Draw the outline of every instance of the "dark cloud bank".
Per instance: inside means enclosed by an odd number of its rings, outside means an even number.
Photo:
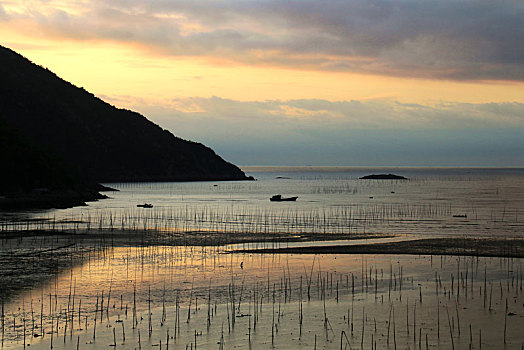
[[[53,1],[43,0],[24,13],[6,14],[0,8],[0,17],[4,20],[29,17],[39,22],[45,31],[82,39],[103,38],[139,43],[171,55],[212,55],[250,64],[268,64],[326,70],[364,72],[392,75],[461,80],[524,80],[524,2],[520,0],[489,1],[485,0],[434,0],[430,1],[400,0],[362,0],[340,1],[292,0],[245,1],[241,0],[215,1],[193,1],[99,0],[77,4],[79,10],[71,13],[53,8]]]

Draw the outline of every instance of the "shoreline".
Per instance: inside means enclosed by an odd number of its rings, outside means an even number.
[[[286,244],[286,242],[302,242],[311,241],[372,238],[387,237],[383,235],[337,235],[327,234],[323,235],[309,234],[253,234],[206,232],[163,233],[139,230],[135,231],[107,230],[93,230],[89,232],[71,232],[63,231],[31,230],[6,232],[0,234],[0,279],[0,302],[5,302],[19,293],[32,288],[51,279],[55,276],[83,263],[92,254],[102,253],[108,249],[123,247],[185,246],[214,247],[223,247],[234,244]]]
[[[488,238],[454,237],[452,238],[430,238],[397,242],[377,243],[350,245],[343,245],[303,247],[252,249],[246,249],[231,251],[229,253],[274,254],[366,254],[389,255],[441,255],[464,256],[491,257],[514,258],[524,258],[524,239],[514,238],[500,239]]]
[[[166,234],[143,231],[125,232],[116,230],[85,233],[78,233],[51,231],[18,231],[0,235],[0,280],[4,281],[0,287],[0,301],[6,301],[23,291],[28,290],[41,283],[45,283],[55,276],[83,263],[92,253],[103,252],[108,249],[123,247],[177,246],[226,247],[230,245],[253,244],[269,244],[282,245],[293,242],[305,243],[314,242],[326,242],[318,246],[223,250],[216,253],[237,254],[366,254],[389,255],[442,255],[517,258],[524,258],[524,239],[516,238],[493,239],[489,238],[456,237],[411,239],[385,242],[375,242],[381,239],[394,239],[399,236],[380,234],[354,235],[280,234],[253,234],[206,232],[192,232],[172,234]],[[369,239],[370,243],[349,245],[330,245],[329,241],[356,240]]]
[[[206,231],[191,231],[181,232],[145,230],[97,229],[92,229],[88,231],[75,231],[41,230],[13,231],[0,233],[0,253],[2,252],[3,242],[7,240],[22,239],[51,239],[67,241],[84,245],[93,245],[97,247],[104,245],[112,247],[125,246],[156,246],[160,245],[171,246],[224,246],[233,244],[254,243],[277,243],[298,242],[358,240],[389,238],[396,237],[396,235],[379,233],[359,234],[287,233],[249,233]]]

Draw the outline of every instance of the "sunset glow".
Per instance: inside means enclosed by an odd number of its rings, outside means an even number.
[[[59,76],[119,107],[137,110],[177,135],[210,144],[232,161],[245,163],[248,156],[228,154],[230,148],[243,145],[247,140],[241,136],[259,132],[251,128],[261,116],[260,106],[279,106],[263,109],[266,117],[282,127],[263,131],[292,137],[293,128],[315,130],[314,139],[325,138],[330,125],[347,122],[346,129],[447,129],[451,119],[453,128],[487,127],[524,129],[524,68],[521,63],[524,52],[518,33],[524,32],[522,21],[515,21],[524,11],[520,2],[506,1],[500,6],[480,1],[471,1],[461,7],[453,2],[433,1],[421,4],[351,1],[346,4],[330,3],[264,1],[251,3],[207,1],[196,4],[177,1],[75,1],[3,1],[0,5],[0,37],[2,44],[22,54],[34,62],[48,68]],[[225,126],[238,140],[234,146],[219,130]],[[356,101],[362,105],[357,109],[339,109],[340,105],[355,105]],[[502,110],[501,114],[488,114],[485,109]],[[217,132],[197,129],[203,124]],[[296,124],[288,124],[288,118],[297,119]],[[484,165],[494,165],[492,160],[486,159]],[[359,115],[358,123],[353,124],[355,115]],[[320,155],[313,163],[322,163]],[[224,101],[228,101],[228,108],[224,110]],[[390,164],[405,164],[394,160]]]

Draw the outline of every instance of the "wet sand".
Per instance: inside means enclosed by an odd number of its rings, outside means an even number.
[[[197,344],[200,349],[232,348],[283,349],[298,348],[339,349],[342,339],[353,347],[391,349],[398,344],[402,348],[440,348],[488,348],[515,347],[522,345],[522,268],[520,259],[475,257],[482,249],[507,255],[522,251],[522,240],[464,238],[416,239],[402,242],[391,239],[347,242],[336,247],[333,241],[313,241],[313,237],[294,237],[303,247],[288,247],[285,241],[277,244],[258,243],[244,244],[250,247],[287,247],[277,250],[259,249],[254,252],[285,252],[300,250],[309,254],[272,255],[268,254],[234,254],[222,254],[242,245],[195,246],[196,242],[210,242],[210,238],[189,240],[198,233],[189,233],[183,241],[194,245],[167,246],[163,237],[150,237],[148,233],[116,232],[82,235],[33,232],[33,236],[2,238],[0,242],[0,264],[10,266],[12,278],[3,280],[0,289],[8,299],[2,299],[6,312],[5,349],[15,349],[30,344],[32,349],[95,349],[113,347],[136,349],[160,348],[161,341],[183,349]],[[472,255],[464,258],[441,255],[435,258],[437,247],[453,255]],[[417,248],[425,255],[406,255],[406,247]],[[255,238],[244,234],[233,234],[242,243]],[[349,248],[361,247],[354,255],[341,253]],[[376,250],[370,256],[362,253],[363,248]],[[393,245],[402,252],[398,255],[383,254],[394,253]],[[323,257],[311,255],[322,252]]]
[[[70,233],[46,231],[35,231],[19,233],[14,232],[0,237],[0,291],[0,300],[6,301],[19,291],[30,289],[54,276],[83,262],[87,252],[111,247],[128,246],[132,247],[169,245],[178,246],[224,246],[236,244],[251,244],[264,243],[261,247],[254,249],[241,249],[228,250],[233,253],[280,254],[400,254],[423,255],[446,255],[523,258],[524,254],[524,239],[437,238],[376,243],[377,240],[391,238],[391,235],[339,235],[305,234],[301,235],[269,234],[232,234],[192,232],[178,235],[141,232],[125,232],[116,230],[86,233]],[[364,238],[371,243],[348,245],[332,245],[327,241],[342,240],[358,240]],[[298,247],[286,247],[287,242],[326,242],[325,245]],[[268,244],[275,243],[275,247],[267,248]]]
[[[215,349],[340,349],[341,342],[349,348],[404,349],[478,349],[519,348],[523,344],[522,323],[523,318],[522,267],[519,259],[440,256],[334,254],[321,257],[305,254],[276,255],[258,254],[217,254],[216,247],[197,247],[150,246],[146,247],[121,247],[94,254],[84,264],[57,276],[52,281],[19,296],[6,304],[6,349],[19,349],[30,343],[32,349],[95,349],[115,347],[122,349],[154,349],[167,348],[168,342],[175,348]]]
[[[384,238],[389,236],[383,235],[366,235],[300,234],[255,234],[192,232],[181,234],[163,233],[143,231],[133,231],[107,230],[86,232],[72,232],[36,230],[32,231],[11,232],[0,235],[0,297],[0,301],[7,301],[22,290],[29,290],[62,272],[82,264],[90,252],[118,247],[177,246],[224,246],[232,244],[259,243],[281,245],[285,246],[286,242],[298,242],[357,239],[368,238]]]
[[[321,246],[301,247],[295,247],[272,249],[246,249],[233,251],[237,253],[283,254],[372,254],[443,255],[497,257],[505,257],[520,258],[524,257],[524,239],[494,239],[484,238],[480,239],[465,237],[463,238],[435,238],[394,242],[350,245]]]

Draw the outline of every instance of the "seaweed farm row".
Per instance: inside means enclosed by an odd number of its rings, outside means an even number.
[[[110,198],[90,203],[86,206],[67,209],[13,213],[0,213],[0,233],[35,230],[85,233],[116,230],[133,232],[144,231],[172,234],[191,232],[278,234],[366,234],[370,233],[401,234],[413,233],[417,234],[488,235],[521,236],[524,223],[524,178],[520,172],[506,169],[406,169],[402,171],[411,180],[361,180],[354,178],[367,169],[349,168],[307,168],[301,169],[271,168],[269,173],[257,168],[258,172],[250,173],[260,181],[235,182],[155,183],[116,183],[107,185],[119,191],[105,192]],[[270,202],[269,198],[276,194],[299,197],[296,202]],[[153,204],[153,208],[137,208],[145,203]]]
[[[54,213],[46,213],[37,215],[5,217],[0,220],[0,233],[37,230],[83,233],[118,230],[131,232],[144,231],[168,234],[178,234],[187,232],[261,234],[330,234],[403,233],[418,233],[441,234],[461,232],[461,234],[489,232],[501,232],[505,235],[519,234],[524,226],[523,209],[506,208],[501,212],[490,212],[470,210],[467,214],[448,205],[430,204],[411,205],[403,204],[375,204],[371,205],[341,206],[322,208],[291,207],[274,209],[236,205],[222,206],[212,206],[156,207],[151,209],[135,208],[92,210],[77,209],[69,211],[67,216]]]
[[[442,256],[314,255],[272,255],[221,253],[213,247],[155,247],[116,247],[91,252],[83,257],[83,263],[63,272],[40,286],[26,291],[2,304],[1,323],[1,346],[5,349],[89,349],[112,348],[135,349],[288,349],[292,348],[327,349],[488,349],[498,348],[519,349],[524,345],[523,323],[524,305],[522,259]]]

